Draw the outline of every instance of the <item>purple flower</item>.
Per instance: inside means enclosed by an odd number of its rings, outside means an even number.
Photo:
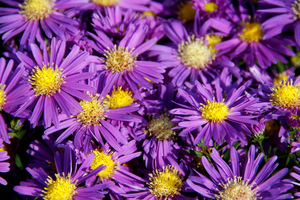
[[[0,139],[0,171],[1,173],[5,173],[10,171],[10,163],[6,161],[11,157],[8,156],[7,151],[6,151],[4,146],[3,141],[4,140]],[[0,184],[5,185],[7,185],[7,181],[1,177],[0,178]]]
[[[0,58],[0,111],[4,111],[12,115],[16,115],[16,111],[19,105],[26,102],[26,94],[24,94],[24,87],[19,87],[19,83],[22,79],[23,74],[25,69],[19,65],[14,70],[14,63],[11,59],[7,64],[5,58]],[[7,131],[7,126],[1,113],[0,114],[0,139],[3,139],[5,143],[10,143],[9,138]],[[24,113],[17,116],[19,117],[24,117],[29,113]]]
[[[257,11],[259,12],[267,15],[274,14],[262,24],[265,32],[265,34],[263,38],[269,38],[279,34],[283,31],[288,27],[288,29],[292,28],[297,45],[300,46],[300,10],[299,12],[300,6],[300,1],[298,0],[287,0],[283,1],[279,0],[270,1],[266,0],[263,0],[259,1],[259,6],[261,3],[262,7]]]
[[[88,157],[80,165],[75,161],[74,152],[70,148],[66,146],[63,153],[56,152],[54,158],[56,168],[55,173],[48,173],[42,168],[26,168],[33,178],[26,181],[20,182],[20,185],[14,187],[14,190],[21,195],[31,196],[36,197],[47,199],[53,199],[57,198],[57,194],[61,199],[72,199],[77,200],[88,199],[92,200],[98,198],[103,198],[105,193],[103,190],[107,188],[110,184],[109,183],[101,184],[95,184],[88,186],[83,184],[87,179],[95,175],[106,167],[101,166],[91,172],[90,165],[93,160],[94,154],[92,154]]]
[[[3,3],[8,5],[8,7],[1,7],[0,10],[0,34],[3,34],[2,38],[5,42],[15,36],[20,34],[21,36],[20,42],[21,46],[25,45],[28,42],[33,44],[36,38],[39,41],[43,40],[45,34],[49,38],[55,36],[61,39],[65,40],[68,35],[75,35],[79,32],[77,27],[79,23],[73,19],[68,18],[64,13],[63,10],[67,9],[66,5],[69,0],[27,0],[23,1],[17,0],[1,0]]]
[[[51,52],[49,57],[48,48],[44,42],[41,49],[35,44],[31,44],[31,51],[32,57],[22,52],[17,52],[18,57],[27,70],[27,75],[26,80],[22,84],[23,92],[28,96],[28,100],[18,109],[17,114],[21,113],[26,109],[30,109],[32,113],[29,118],[34,127],[39,124],[40,120],[45,127],[49,127],[53,123],[56,127],[59,122],[58,113],[63,112],[69,116],[75,112],[75,110],[80,110],[81,106],[77,101],[77,99],[90,100],[90,98],[86,93],[86,91],[93,91],[95,88],[85,85],[82,81],[92,77],[94,73],[85,72],[81,71],[88,65],[88,52],[80,51],[79,47],[74,45],[70,51],[67,51],[66,42],[54,39],[51,40],[51,44],[49,50]]]
[[[133,25],[129,27],[125,36],[115,45],[111,40],[104,32],[95,30],[97,35],[90,33],[89,34],[95,42],[93,47],[96,52],[100,53],[101,57],[94,56],[94,61],[99,73],[104,73],[106,77],[106,81],[109,83],[116,84],[122,82],[131,89],[138,99],[143,98],[139,92],[139,87],[144,87],[150,90],[153,86],[152,83],[162,83],[164,70],[161,68],[161,64],[157,62],[141,59],[143,53],[153,46],[157,39],[153,38],[145,42],[144,42],[148,27],[141,24],[136,27]]]
[[[239,23],[238,27],[233,26],[232,32],[232,36],[227,40],[220,43],[216,44],[216,48],[219,56],[224,55],[228,55],[232,59],[239,61],[241,59],[245,59],[248,68],[254,65],[256,60],[262,69],[268,68],[272,63],[276,64],[278,60],[284,63],[288,63],[284,56],[294,56],[294,52],[287,47],[287,45],[293,46],[294,42],[287,38],[282,36],[265,37],[264,26],[263,22],[257,18],[251,19],[248,15],[248,18],[244,18],[237,22],[231,22],[234,24]],[[214,28],[217,28],[216,24],[211,26]]]
[[[187,90],[179,89],[178,92],[186,101],[186,105],[181,104],[181,108],[176,108],[171,110],[170,113],[174,115],[174,122],[178,122],[177,128],[183,128],[179,135],[180,136],[194,131],[196,136],[194,144],[198,143],[203,139],[204,144],[209,144],[210,140],[212,139],[221,145],[225,139],[227,143],[232,144],[236,141],[240,141],[244,144],[247,144],[246,137],[245,135],[251,135],[251,131],[245,126],[248,125],[257,123],[257,121],[252,119],[255,117],[252,111],[248,109],[250,107],[257,101],[254,97],[244,92],[249,87],[250,83],[249,81],[241,85],[237,82],[231,84],[231,86],[227,87],[222,86],[218,78],[213,85],[207,84],[202,85],[197,81],[193,85],[191,84]]]
[[[297,197],[300,197],[300,193],[299,189],[300,185],[300,168],[298,166],[294,166],[293,168],[295,172],[291,172],[290,174],[295,180],[292,182],[296,189],[295,193],[293,194]],[[300,199],[300,198],[295,198],[298,200]],[[298,160],[299,162],[299,159]]]
[[[275,163],[278,157],[275,156],[269,159],[265,165],[261,166],[264,155],[261,153],[255,156],[256,149],[254,145],[251,145],[246,158],[245,162],[241,162],[240,158],[237,151],[233,146],[230,150],[231,165],[227,164],[222,158],[217,150],[213,149],[210,155],[212,161],[210,162],[204,155],[202,158],[202,164],[208,175],[205,176],[196,171],[194,175],[190,176],[187,180],[187,184],[195,191],[205,197],[215,199],[260,199],[264,200],[287,199],[292,199],[292,195],[286,192],[294,186],[291,183],[282,179],[288,172],[287,168],[282,169],[269,178],[269,177],[277,167],[279,163]]]
[[[185,81],[193,82],[203,76],[204,76],[213,80],[217,76],[220,69],[228,67],[227,68],[236,74],[239,70],[229,59],[223,60],[217,56],[217,51],[215,48],[216,44],[222,41],[222,35],[205,35],[205,33],[197,33],[202,31],[197,29],[198,25],[196,22],[194,34],[189,35],[186,29],[181,22],[174,20],[167,23],[165,23],[165,29],[166,35],[172,42],[172,43],[164,45],[157,44],[150,49],[150,56],[156,57],[168,71],[168,76],[172,79],[172,83],[178,87],[183,85]]]
[[[200,10],[200,14],[199,12],[201,18],[206,20],[211,18],[214,17],[226,17],[227,15],[226,10],[228,10],[232,3],[230,0],[192,0],[193,4],[193,7]]]

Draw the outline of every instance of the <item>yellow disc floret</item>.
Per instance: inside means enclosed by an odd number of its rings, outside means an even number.
[[[4,92],[5,88],[5,85],[2,86],[2,84],[0,84],[0,112],[2,110],[4,105],[5,105],[6,97],[5,90]]]
[[[93,0],[91,1],[98,5],[106,7],[109,7],[119,4],[119,1],[121,0]]]
[[[53,7],[55,3],[55,1],[53,0],[25,0],[24,3],[19,5],[21,9],[20,13],[24,15],[27,21],[28,20],[34,21],[37,20],[41,20],[45,18],[48,18],[49,16],[53,11],[54,10]]]
[[[65,175],[61,176],[59,174],[55,174],[56,180],[54,180],[50,177],[47,178],[46,185],[47,185],[42,192],[44,193],[40,196],[42,196],[44,200],[73,200],[73,195],[76,193],[75,188],[76,190],[76,185],[73,183],[72,182],[70,178],[70,174],[69,173],[67,177],[63,176]]]
[[[295,20],[300,19],[300,1],[299,0],[295,0],[293,4],[292,5],[292,10],[295,16],[294,17]]]
[[[32,71],[32,75],[30,75],[29,83],[31,81],[31,85],[34,90],[36,95],[42,95],[51,96],[57,92],[59,92],[62,84],[64,83],[64,77],[62,74],[62,70],[60,69],[47,66],[44,64],[42,68],[38,67],[38,66]]]
[[[257,42],[261,40],[263,36],[263,32],[260,23],[254,22],[247,22],[239,35],[240,39],[245,42],[251,43],[252,42]]]
[[[254,190],[252,190],[252,186],[250,185],[246,182],[240,177],[236,177],[233,179],[229,180],[229,182],[225,184],[221,184],[223,188],[224,189],[218,192],[220,193],[216,195],[217,200],[218,199],[225,200],[254,200],[261,199],[255,194],[258,193]]]
[[[290,82],[285,82],[279,85],[280,86],[275,86],[270,90],[274,91],[270,95],[271,104],[274,106],[286,108],[298,108],[300,105],[300,84],[294,85],[293,85],[292,81],[288,81]]]
[[[99,95],[93,95],[95,96],[90,95],[90,96],[92,99],[91,101],[87,101],[83,100],[80,101],[80,105],[81,105],[83,110],[77,115],[77,117],[78,121],[82,123],[84,126],[93,125],[100,125],[100,120],[105,119],[105,115],[104,114],[106,111],[106,105],[102,103],[102,101],[98,99]]]
[[[113,90],[112,95],[113,96],[107,95],[105,100],[104,101],[105,105],[106,103],[110,109],[120,108],[126,106],[130,105],[134,102],[134,98],[132,98],[132,93],[131,91],[123,90],[122,87],[119,87],[116,91],[116,89]]]
[[[206,35],[205,38],[208,43],[208,45],[213,53],[216,55],[218,51],[218,50],[215,49],[215,45],[221,42],[222,42],[222,36],[218,35],[217,35],[211,34],[213,35]]]
[[[206,120],[213,122],[220,122],[226,119],[229,114],[229,111],[227,105],[223,102],[218,102],[212,101],[211,103],[208,99],[206,102],[206,105],[202,105],[204,106],[199,108],[202,113],[202,117]]]
[[[170,197],[172,198],[173,196],[178,194],[182,188],[183,184],[182,180],[183,178],[180,172],[169,165],[170,166],[163,167],[163,170],[161,171],[158,170],[151,174],[150,173],[149,191],[153,194],[154,194],[157,199],[160,198],[168,199]]]
[[[206,3],[204,7],[204,10],[209,13],[211,13],[218,9],[218,5],[216,3],[212,2],[208,3]]]
[[[202,38],[196,38],[193,34],[192,36],[188,38],[188,41],[184,41],[178,45],[178,57],[181,62],[185,65],[190,68],[194,68],[198,70],[207,67],[214,60],[216,55],[213,49],[204,43],[204,39]]]
[[[119,46],[115,45],[113,49],[106,50],[105,52],[106,52],[105,56],[106,58],[104,62],[105,62],[105,67],[107,70],[111,70],[112,73],[119,72],[124,72],[125,70],[130,71],[132,71],[134,66],[136,66],[135,62],[136,60],[136,56],[132,56],[132,50],[127,50],[129,49],[121,46]]]
[[[106,168],[98,173],[97,175],[99,176],[101,180],[111,178],[115,171],[116,164],[112,158],[112,154],[109,154],[103,151],[99,150],[94,150],[93,152],[95,156],[91,165],[91,169],[94,170],[100,166],[101,165],[105,166]]]
[[[190,2],[184,2],[186,3],[181,3],[179,7],[178,13],[178,17],[180,21],[186,22],[193,21],[196,13],[196,11],[193,7],[193,4]]]
[[[160,117],[152,117],[152,118],[149,122],[148,126],[147,127],[147,131],[149,135],[154,137],[158,139],[159,140],[169,140],[173,139],[176,134],[174,130],[170,129],[174,127],[174,124],[172,123],[170,118],[168,114],[164,113],[165,114],[160,115]]]

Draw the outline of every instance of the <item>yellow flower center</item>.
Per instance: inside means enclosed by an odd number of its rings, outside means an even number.
[[[292,114],[291,119],[300,119],[300,116],[298,115],[293,115]]]
[[[168,114],[165,113],[159,116],[161,117],[158,118],[153,116],[149,123],[147,127],[148,132],[150,136],[153,136],[159,140],[169,140],[173,139],[176,134],[171,128],[175,127],[174,126],[174,125],[171,121]]]
[[[172,198],[173,196],[178,194],[181,189],[183,185],[181,173],[180,172],[169,165],[169,166],[165,167],[164,166],[162,171],[157,171],[151,174],[150,173],[149,191],[156,196],[157,199],[162,198],[166,199],[170,197]]]
[[[54,10],[53,7],[55,3],[55,0],[25,0],[24,3],[19,5],[21,9],[20,13],[24,15],[27,21],[28,20],[34,21],[37,20],[41,20],[45,18],[48,18],[49,16],[52,12]]]
[[[292,9],[295,16],[294,17],[295,20],[300,19],[300,1],[299,0],[295,0],[293,4],[292,5]]]
[[[127,48],[120,46],[115,45],[113,49],[111,49],[107,50],[105,55],[106,59],[105,62],[105,66],[107,70],[111,70],[112,73],[119,72],[124,72],[125,70],[130,71],[132,71],[134,66],[136,66],[135,62],[137,56],[132,56],[132,50],[129,51],[128,48]]]
[[[4,84],[3,87],[1,83],[0,85],[0,112],[2,110],[4,105],[5,105],[6,97],[5,90],[4,92],[5,86]]]
[[[285,82],[279,85],[280,86],[275,86],[272,88],[270,89],[274,92],[271,94],[270,95],[270,99],[273,106],[276,106],[286,108],[298,108],[300,105],[300,84],[294,85],[293,85],[292,81],[291,81],[287,83]]]
[[[93,125],[100,125],[100,120],[105,119],[105,115],[104,114],[106,111],[106,105],[101,102],[103,101],[99,100],[98,99],[99,95],[93,95],[95,96],[90,95],[92,99],[91,101],[87,101],[83,100],[80,101],[80,105],[82,106],[83,111],[80,112],[77,116],[78,121],[82,123],[84,126]]]
[[[209,2],[211,3],[206,3],[204,8],[206,12],[211,13],[218,9],[218,5],[213,2]]]
[[[99,176],[101,180],[110,178],[114,173],[115,172],[115,168],[116,164],[112,158],[112,155],[110,154],[105,153],[104,151],[94,150],[93,152],[95,156],[94,157],[93,161],[91,165],[91,169],[95,170],[95,169],[101,165],[107,166],[106,167],[106,168],[98,173],[97,175]]]
[[[200,108],[200,110],[202,113],[202,117],[206,120],[213,122],[220,122],[226,119],[229,114],[229,111],[227,105],[223,102],[218,102],[212,101],[211,103],[208,99],[206,102],[206,105],[202,105],[204,106]]]
[[[180,21],[186,22],[193,21],[196,13],[196,11],[193,7],[193,4],[190,2],[184,2],[186,3],[181,3],[179,7],[178,13],[178,17]]]
[[[277,74],[277,77],[273,79],[273,83],[274,87],[277,87],[281,85],[282,84],[286,83],[286,82],[288,78],[287,74],[284,72]]]
[[[76,193],[75,188],[76,190],[76,186],[70,179],[70,175],[69,173],[67,177],[63,176],[65,175],[61,176],[59,174],[55,174],[56,180],[54,180],[49,176],[46,182],[47,185],[42,192],[45,193],[40,196],[42,196],[44,200],[71,200],[73,199],[73,195]]]
[[[218,35],[213,35],[213,34],[211,35],[206,35],[206,37],[205,38],[208,43],[208,45],[213,53],[216,55],[218,51],[218,50],[215,49],[215,45],[221,42],[222,42],[222,36]]]
[[[252,42],[257,42],[261,40],[263,36],[263,33],[262,28],[260,24],[256,22],[247,22],[244,27],[240,34],[239,35],[240,39],[245,42],[251,43]]]
[[[60,90],[61,85],[64,83],[64,78],[62,75],[62,70],[56,68],[56,69],[53,68],[48,66],[48,67],[44,64],[42,69],[40,69],[37,65],[30,76],[29,82],[31,82],[31,85],[34,90],[36,95],[44,95],[51,96]]]
[[[122,87],[119,87],[116,91],[116,89],[113,90],[112,95],[113,96],[107,95],[105,100],[104,101],[105,105],[106,103],[110,109],[120,108],[126,106],[130,105],[134,102],[134,98],[132,98],[132,93],[131,91],[123,90]]]
[[[207,67],[215,58],[216,54],[215,54],[213,49],[204,43],[204,39],[202,37],[201,39],[197,38],[193,35],[192,36],[188,38],[188,41],[180,43],[178,46],[178,57],[181,61],[182,63],[188,67],[197,69],[198,70]]]
[[[218,193],[220,194],[216,195],[217,200],[218,199],[225,200],[255,200],[259,199],[256,195],[256,191],[251,190],[252,186],[250,185],[246,182],[240,177],[236,178],[229,180],[229,182],[225,184],[222,184],[223,190]]]
[[[119,1],[121,0],[92,0],[94,3],[100,5],[100,6],[109,7],[119,4]]]

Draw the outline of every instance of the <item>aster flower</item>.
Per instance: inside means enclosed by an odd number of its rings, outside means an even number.
[[[294,181],[292,182],[296,189],[295,193],[293,194],[297,197],[300,197],[300,190],[299,192],[300,182],[299,184],[300,180],[300,168],[297,166],[295,166],[293,167],[294,171],[295,172],[291,172],[290,175],[291,176],[294,178]],[[298,200],[300,199],[300,198],[294,198]],[[299,162],[299,159],[298,160]]]
[[[288,63],[284,56],[294,56],[294,52],[287,47],[287,45],[293,46],[294,42],[286,37],[280,36],[269,37],[265,38],[264,35],[265,34],[264,29],[265,25],[261,19],[257,17],[250,18],[248,15],[248,18],[243,17],[239,22],[239,26],[231,30],[235,33],[227,40],[220,43],[216,44],[215,48],[218,50],[218,55],[228,55],[230,59],[234,59],[238,61],[241,59],[245,59],[248,68],[254,65],[256,60],[262,69],[268,68],[272,63],[276,64],[278,60],[284,63]],[[217,28],[214,24],[210,26]],[[231,22],[235,24],[238,22]]]
[[[106,82],[115,84],[123,81],[140,100],[142,98],[139,92],[139,87],[144,87],[150,90],[153,86],[152,83],[162,83],[164,70],[161,68],[161,64],[157,62],[140,59],[140,56],[146,51],[153,46],[157,39],[153,38],[145,42],[144,42],[148,27],[141,24],[136,27],[132,25],[128,28],[126,35],[115,45],[106,34],[100,31],[96,31],[96,35],[90,32],[89,34],[95,42],[93,46],[95,51],[101,54],[101,57],[95,57],[94,61],[97,68],[100,73],[106,73]]]
[[[96,147],[95,149],[91,149],[90,154],[94,154],[94,158],[90,166],[92,170],[97,168],[102,165],[106,167],[105,169],[101,171],[95,176],[89,178],[86,182],[87,185],[92,185],[95,183],[108,183],[112,184],[106,189],[111,200],[112,199],[120,199],[130,190],[129,186],[131,186],[138,182],[139,177],[138,177],[130,172],[130,161],[136,158],[141,155],[141,152],[137,152],[136,142],[133,140],[122,146],[122,151],[117,151],[110,149],[109,145],[105,145],[100,148]]]
[[[4,142],[1,138],[0,141],[0,172],[2,173],[6,173],[10,171],[10,163],[6,161],[10,158],[8,155],[6,150],[5,150],[3,142]],[[0,177],[0,184],[5,185],[7,185],[7,181],[4,178]]]
[[[209,18],[216,17],[226,17],[227,15],[226,10],[228,10],[232,3],[230,0],[192,0],[193,6],[195,9],[199,9],[200,10],[199,14],[201,15],[200,17],[204,20],[211,19]]]
[[[272,37],[279,34],[287,28],[288,29],[292,28],[293,30],[295,40],[298,46],[300,46],[300,36],[299,38],[300,32],[300,1],[298,0],[288,0],[282,1],[278,0],[270,1],[265,0],[261,0],[258,5],[262,5],[258,12],[268,15],[273,14],[270,18],[266,20],[263,24],[264,29],[266,33],[265,32],[264,38]]]
[[[121,151],[121,147],[120,144],[126,144],[127,142],[126,138],[121,133],[118,126],[116,126],[110,121],[121,121],[140,122],[140,119],[128,114],[137,111],[139,108],[139,104],[126,104],[132,99],[130,96],[126,96],[123,102],[121,98],[117,100],[112,97],[108,98],[106,97],[112,88],[115,78],[108,84],[103,83],[102,73],[99,78],[87,81],[89,82],[88,86],[98,88],[99,93],[93,92],[89,92],[88,94],[92,100],[79,100],[80,108],[70,117],[62,116],[61,121],[57,127],[53,126],[49,128],[45,131],[45,134],[52,134],[63,130],[55,142],[56,145],[62,142],[71,135],[75,135],[74,142],[75,147],[88,149],[88,145],[90,145],[93,138],[103,146],[107,142],[113,149]],[[88,70],[93,73],[94,73],[95,68],[93,66]],[[120,104],[124,104],[121,107],[117,108]]]
[[[27,0],[23,1],[17,0],[1,0],[0,2],[8,5],[8,7],[0,7],[0,23],[1,25],[0,30],[0,34],[3,34],[2,38],[5,42],[17,35],[21,35],[20,42],[21,46],[25,45],[27,41],[28,42],[33,44],[36,38],[39,41],[41,41],[45,34],[49,39],[55,36],[61,39],[65,40],[68,34],[70,35],[74,35],[78,33],[78,22],[75,20],[69,18],[65,15],[63,10],[69,8],[64,5],[69,0]]]
[[[74,153],[69,147],[66,147],[63,154],[56,152],[54,159],[56,168],[56,172],[52,174],[47,173],[43,168],[26,168],[33,178],[26,181],[20,182],[20,185],[14,187],[14,191],[22,195],[28,196],[39,197],[45,199],[55,199],[59,196],[60,199],[72,199],[76,200],[89,199],[103,198],[105,193],[102,191],[109,186],[109,183],[101,184],[96,184],[88,186],[82,185],[83,182],[89,178],[95,175],[105,168],[102,166],[98,167],[97,169],[90,172],[90,165],[93,160],[94,155],[92,154],[88,157],[85,160],[81,165],[78,165],[75,160]]]
[[[127,199],[151,199],[164,200],[162,199],[169,200],[174,199],[181,200],[179,199],[192,200],[196,200],[198,197],[191,197],[185,196],[185,192],[190,192],[190,191],[184,180],[185,173],[177,163],[176,167],[169,165],[163,166],[159,169],[154,170],[150,173],[148,175],[144,180],[144,187],[138,186],[132,188],[131,192],[126,195]]]
[[[221,80],[217,79],[213,85],[207,84],[202,85],[197,81],[186,90],[180,89],[178,91],[179,95],[183,97],[188,102],[184,105],[180,104],[182,108],[174,108],[169,112],[174,115],[174,122],[178,122],[177,128],[183,128],[179,135],[180,136],[194,131],[196,136],[193,144],[199,143],[203,139],[206,146],[210,141],[212,139],[221,145],[225,139],[227,143],[232,144],[236,141],[240,141],[244,144],[247,144],[246,137],[245,135],[251,135],[250,130],[245,126],[248,125],[258,123],[253,119],[255,116],[252,111],[247,108],[250,107],[257,101],[254,97],[246,93],[245,90],[249,87],[250,83],[249,81],[241,85],[237,82],[233,83],[230,87],[225,87],[220,84]]]
[[[203,76],[214,79],[222,68],[229,68],[233,73],[238,74],[238,68],[231,62],[228,59],[224,60],[217,58],[217,52],[214,46],[222,40],[222,35],[205,35],[204,30],[198,30],[198,25],[196,24],[194,28],[195,29],[194,34],[189,35],[182,23],[175,20],[165,24],[166,35],[172,42],[171,44],[163,45],[156,45],[152,47],[149,55],[154,57],[163,64],[164,67],[169,70],[167,75],[172,79],[172,83],[177,86],[182,86],[185,81],[189,81],[193,82]]]
[[[26,95],[24,95],[23,91],[24,91],[22,87],[19,87],[19,83],[22,79],[23,74],[25,70],[24,68],[19,65],[14,70],[14,64],[13,60],[9,60],[7,64],[6,60],[4,58],[0,58],[0,111],[3,111],[12,115],[15,115],[19,105],[20,105],[26,101]],[[10,143],[9,138],[7,131],[7,126],[1,113],[0,114],[0,139],[3,139],[5,143]],[[28,113],[24,113],[17,116],[21,117],[25,117]]]
[[[202,158],[202,163],[208,175],[205,176],[195,171],[195,174],[191,176],[187,179],[187,184],[195,191],[205,197],[213,199],[260,199],[264,200],[287,199],[292,199],[292,195],[289,193],[285,193],[294,186],[288,181],[281,179],[288,173],[288,169],[286,168],[280,170],[270,177],[279,164],[276,163],[277,157],[275,156],[269,159],[267,163],[261,166],[261,163],[264,155],[261,153],[255,156],[256,149],[254,145],[251,145],[245,161],[241,163],[241,159],[238,154],[237,150],[233,147],[230,148],[231,165],[227,164],[222,158],[217,150],[213,149],[210,155],[212,161],[209,161],[204,155]]]
[[[96,89],[81,82],[92,77],[92,73],[85,72],[81,71],[88,65],[88,53],[81,51],[78,46],[74,45],[70,51],[66,50],[66,42],[54,39],[51,40],[50,51],[50,55],[48,54],[46,43],[43,43],[41,50],[36,44],[31,44],[30,56],[20,51],[16,53],[21,62],[27,70],[27,79],[22,84],[23,92],[28,96],[28,100],[18,109],[17,114],[21,113],[26,109],[32,110],[29,120],[33,125],[34,127],[39,124],[40,119],[45,127],[49,127],[53,123],[57,126],[59,122],[58,115],[61,111],[65,113],[69,116],[75,112],[75,110],[80,110],[81,106],[77,101],[77,99],[90,100],[90,97],[84,92]],[[40,118],[43,117],[42,121]]]

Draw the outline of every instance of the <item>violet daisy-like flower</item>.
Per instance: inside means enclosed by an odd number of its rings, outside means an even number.
[[[11,38],[15,36],[20,34],[21,36],[20,42],[21,46],[27,44],[25,42],[34,43],[35,39],[41,41],[45,35],[49,38],[55,36],[61,39],[65,40],[68,34],[74,35],[79,32],[77,27],[78,23],[76,20],[68,18],[64,13],[64,10],[68,8],[64,5],[69,1],[67,0],[21,0],[1,0],[0,2],[8,5],[8,7],[0,7],[0,34],[3,34],[2,38],[5,42]]]
[[[209,35],[205,36],[198,33],[198,31],[191,35],[189,35],[187,31],[181,22],[177,21],[172,21],[165,24],[166,35],[172,42],[171,44],[163,45],[156,45],[151,48],[150,56],[155,56],[157,60],[161,62],[168,70],[169,68],[168,75],[172,80],[173,84],[177,86],[182,86],[184,82],[188,80],[193,82],[203,76],[211,77],[211,79],[214,79],[218,71],[223,68],[228,68],[232,71],[237,72],[238,68],[232,62],[228,60],[220,60],[217,56],[217,51],[215,48],[216,44],[222,41],[222,35]],[[193,27],[197,29],[197,26]]]
[[[294,37],[296,42],[299,47],[300,45],[300,1],[298,0],[287,0],[283,1],[279,0],[270,1],[266,0],[263,0],[259,1],[259,6],[260,4],[262,5],[258,12],[263,13],[267,15],[273,14],[272,16],[263,23],[263,27],[266,32],[264,36],[264,38],[272,37],[272,36],[280,34],[285,28],[289,27],[293,29]]]
[[[218,55],[228,55],[232,59],[245,59],[247,66],[250,67],[254,65],[256,60],[261,68],[265,69],[273,64],[276,64],[278,60],[284,63],[288,63],[284,56],[294,56],[294,52],[287,47],[287,45],[294,45],[292,41],[286,38],[279,36],[264,38],[264,24],[259,19],[251,18],[247,18],[240,20],[240,27],[236,28],[233,35],[227,40],[216,44],[216,49],[220,51],[218,51]]]
[[[75,110],[80,110],[81,106],[77,101],[77,99],[88,100],[92,99],[85,92],[93,90],[96,88],[84,84],[82,81],[92,77],[94,73],[85,72],[81,71],[88,65],[88,53],[80,50],[78,46],[74,45],[70,51],[66,49],[66,42],[54,39],[51,40],[51,44],[49,47],[49,53],[45,42],[41,49],[35,44],[31,44],[31,51],[32,57],[22,52],[17,52],[18,57],[27,70],[27,80],[22,83],[23,91],[28,97],[28,100],[18,109],[17,114],[21,113],[26,109],[32,110],[32,113],[29,118],[29,121],[35,126],[39,124],[40,120],[45,127],[49,127],[52,123],[57,126],[59,122],[58,113],[63,112],[69,116],[75,112]]]
[[[144,187],[141,187],[141,185],[132,186],[131,191],[126,194],[127,199],[147,199],[168,200],[173,200],[171,199],[180,200],[196,200],[198,197],[190,197],[183,192],[189,192],[188,187],[185,182],[184,178],[185,174],[178,164],[177,164],[175,168],[173,165],[160,166],[162,167],[155,169],[146,176],[143,181],[144,183]]]
[[[18,105],[20,105],[26,101],[26,94],[24,94],[24,88],[22,87],[18,87],[23,75],[25,69],[19,65],[14,70],[14,64],[13,60],[9,60],[7,64],[6,60],[4,58],[0,58],[0,111],[3,111],[10,114],[15,115],[18,108]],[[1,113],[0,114],[0,139],[3,139],[5,143],[10,143],[9,138],[7,131],[7,126]],[[20,115],[17,116],[21,117],[24,117],[28,113],[24,113]]]
[[[42,168],[26,168],[33,178],[26,181],[21,181],[19,185],[14,187],[14,191],[15,191],[21,195],[37,197],[47,200],[54,200],[58,198],[61,199],[69,199],[80,200],[85,199],[92,200],[98,198],[103,198],[105,193],[103,190],[107,188],[110,184],[109,183],[99,184],[95,184],[88,186],[83,184],[87,179],[95,175],[106,167],[101,166],[94,170],[90,172],[90,164],[92,163],[94,155],[92,154],[88,157],[79,165],[76,161],[74,156],[74,152],[69,148],[71,147],[66,147],[63,154],[58,152],[57,151],[54,158],[56,169],[54,173],[47,172]]]
[[[212,17],[225,17],[225,11],[229,8],[232,3],[230,0],[192,0],[193,6],[195,9],[199,9],[200,10],[199,14],[201,15],[200,17],[206,20]]]
[[[210,155],[212,161],[209,161],[204,155],[202,158],[202,163],[208,175],[208,177],[201,174],[195,171],[195,175],[191,176],[187,179],[187,184],[195,191],[205,197],[213,199],[260,199],[265,200],[288,199],[292,199],[292,195],[286,192],[294,186],[291,183],[282,179],[288,172],[287,168],[282,169],[270,177],[278,165],[276,156],[271,157],[268,162],[261,167],[261,163],[264,157],[263,152],[255,156],[256,149],[254,145],[251,145],[247,155],[246,161],[242,163],[237,150],[232,146],[230,150],[231,164],[227,164],[222,158],[217,150],[213,149]]]
[[[251,131],[245,126],[248,125],[258,123],[253,119],[255,116],[251,114],[253,112],[247,108],[251,106],[257,101],[253,96],[245,93],[245,91],[250,84],[249,81],[241,85],[237,82],[227,88],[221,87],[219,79],[218,78],[213,86],[208,84],[202,85],[197,81],[186,90],[180,89],[178,91],[181,96],[187,101],[186,105],[180,104],[182,108],[174,108],[169,112],[174,115],[174,122],[178,122],[177,128],[183,128],[179,135],[184,135],[190,132],[195,132],[196,135],[194,143],[195,144],[199,143],[203,138],[204,144],[208,145],[211,139],[212,139],[221,145],[225,139],[227,143],[231,144],[236,141],[240,141],[247,144],[246,137],[245,135],[251,135]]]
[[[299,192],[300,182],[300,170],[299,166],[295,166],[293,167],[294,171],[290,173],[290,177],[291,175],[294,179],[295,180],[291,183],[295,186],[296,189],[294,195],[297,197],[299,197],[299,198],[294,198],[297,200],[299,200],[300,199],[300,190]],[[299,159],[298,160],[299,162]]]
[[[0,171],[1,173],[5,173],[10,171],[10,163],[7,161],[10,157],[8,155],[6,150],[5,150],[3,142],[4,142],[1,138],[0,140]],[[5,185],[7,185],[7,181],[4,178],[0,177],[0,184]]]
[[[101,54],[101,57],[95,57],[94,61],[97,68],[100,73],[106,73],[106,82],[115,84],[118,82],[124,82],[131,89],[138,99],[142,98],[138,87],[144,87],[150,90],[153,86],[152,83],[162,83],[164,70],[158,62],[140,59],[140,56],[157,42],[156,37],[144,42],[148,27],[141,24],[138,26],[129,26],[125,36],[121,40],[114,44],[108,36],[101,31],[96,31],[96,35],[92,33],[89,34],[95,42],[93,47],[95,51]]]

